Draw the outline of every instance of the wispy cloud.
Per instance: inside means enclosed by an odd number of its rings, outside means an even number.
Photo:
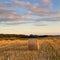
[[[50,16],[50,15],[60,15],[60,11],[52,11],[52,10],[49,10],[45,8],[39,7],[39,4],[37,4],[35,3],[35,4],[32,4],[28,1],[27,2],[24,2],[25,1],[13,0],[13,2],[10,2],[10,3],[8,2],[7,3],[5,2],[5,3],[0,3],[0,7],[2,7],[2,8],[0,8],[0,16],[4,16],[4,17],[0,17],[0,22],[3,22],[3,21],[6,23],[7,21],[10,22],[9,24],[12,24],[13,25],[13,24],[20,24],[20,23],[15,23],[16,20],[18,22],[24,20],[24,21],[26,20],[29,22],[31,20],[31,21],[34,21],[33,23],[37,23],[35,21],[39,22],[38,21],[60,21],[60,18],[58,17],[49,18],[49,17],[48,18],[44,18],[44,16],[48,16],[49,15]],[[27,13],[23,15],[19,15],[18,12],[12,9],[10,10],[10,9],[4,9],[4,7],[11,7],[14,6],[14,7],[19,7],[20,9],[21,7],[26,7],[27,8]],[[49,6],[50,8],[52,4],[51,0],[42,0],[42,5],[45,7]],[[41,17],[42,16],[43,18],[41,19],[41,18],[37,18],[36,20],[35,18],[31,18],[31,17],[29,17],[30,15],[39,16]],[[11,22],[10,21],[11,21]],[[12,23],[13,22],[13,23]],[[24,23],[24,22],[23,22]],[[32,23],[32,22],[31,23]],[[38,25],[37,26],[38,26]]]
[[[60,17],[51,17],[49,18],[42,18],[34,20],[37,22],[43,21],[54,22],[60,22]]]
[[[0,3],[0,7],[13,7],[14,5],[14,3],[4,2],[6,3]]]
[[[11,10],[0,9],[0,15],[3,15],[14,14],[14,12],[15,11]]]
[[[1,24],[12,25],[17,25],[28,24],[33,23],[33,21],[8,21],[4,22],[5,21],[1,22],[0,23]]]
[[[51,0],[43,0],[42,2],[42,6],[46,7],[50,7],[48,8],[52,7],[53,4],[52,4]]]

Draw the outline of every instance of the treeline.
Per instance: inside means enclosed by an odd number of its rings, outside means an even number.
[[[51,37],[54,35],[36,35],[30,34],[32,35],[27,35],[19,34],[21,35],[15,34],[0,34],[0,38],[4,38],[8,39],[8,38],[12,39],[16,39],[17,37],[17,39],[24,38],[42,38],[45,37],[43,38],[48,37],[50,36]],[[57,36],[59,36],[58,34]]]

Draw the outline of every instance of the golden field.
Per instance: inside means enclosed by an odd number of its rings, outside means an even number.
[[[45,38],[38,38],[33,40],[37,40],[37,50],[31,50],[27,49],[30,47],[28,45],[29,43],[28,44],[29,38],[27,39],[20,39],[8,40],[10,39],[6,40],[0,40],[0,60],[60,60],[60,37],[49,37]],[[31,45],[30,49],[32,47]],[[31,40],[32,40],[32,39],[31,38]],[[32,44],[33,44],[33,43],[32,42]],[[34,48],[34,45],[33,46]]]

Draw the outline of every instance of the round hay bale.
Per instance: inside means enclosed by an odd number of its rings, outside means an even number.
[[[37,50],[38,48],[37,44],[37,40],[33,39],[29,39],[28,42],[28,49],[31,50]]]
[[[57,51],[52,45],[53,44],[48,43],[50,42],[44,41],[40,46],[39,52],[38,57],[39,55],[39,59],[46,60],[58,60],[58,56],[59,58]]]

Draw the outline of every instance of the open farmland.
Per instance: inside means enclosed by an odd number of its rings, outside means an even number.
[[[33,50],[29,50],[29,48],[31,48],[32,46],[31,47],[29,47],[29,45],[28,45],[29,43],[28,43],[30,39],[20,39],[21,40],[17,39],[17,40],[0,40],[0,60],[60,60],[60,37],[47,37],[47,38],[37,38],[37,39],[34,39],[34,40],[37,40],[37,44],[36,44],[38,49],[37,50],[34,49]],[[31,40],[33,40],[32,38]],[[33,47],[35,46],[33,45]],[[32,43],[33,44],[33,43]]]

